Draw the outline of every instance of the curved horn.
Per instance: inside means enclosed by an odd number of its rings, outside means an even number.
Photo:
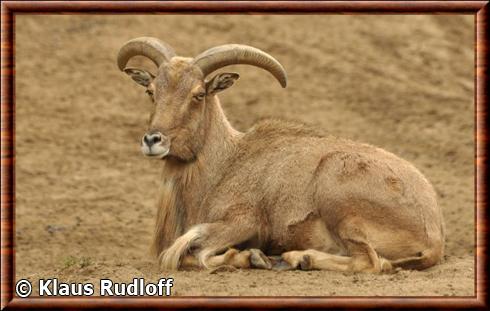
[[[205,76],[220,68],[234,64],[247,64],[256,66],[264,69],[270,72],[279,82],[283,88],[287,86],[287,75],[281,64],[273,57],[261,50],[247,45],[231,44],[227,44],[208,49],[196,57],[193,62],[196,65],[200,68]]]
[[[147,57],[155,63],[158,67],[165,61],[169,61],[175,54],[174,50],[167,44],[156,38],[150,37],[140,37],[131,40],[125,43],[121,48],[118,55],[117,61],[119,69],[123,70],[130,59],[135,56],[139,55]]]

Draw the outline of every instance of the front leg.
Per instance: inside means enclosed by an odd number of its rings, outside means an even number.
[[[210,266],[214,267],[227,266],[231,266],[235,268],[246,269],[254,267],[253,261],[256,256],[256,251],[262,252],[259,250],[247,250],[241,251],[234,248],[230,248],[224,253],[219,255],[211,256],[208,261]],[[189,254],[184,256],[180,263],[179,268],[185,269],[202,268],[198,258],[193,254]]]
[[[162,269],[174,270],[178,269],[185,255],[189,254],[191,249],[196,255],[199,265],[206,268],[212,268],[224,261],[218,260],[215,255],[233,246],[246,241],[253,237],[257,232],[258,225],[250,218],[245,216],[242,209],[240,213],[234,213],[235,217],[222,220],[218,222],[200,224],[193,227],[183,235],[178,238],[160,257],[160,261]]]
[[[208,267],[230,266],[235,268],[246,269],[250,268],[267,269],[272,269],[272,262],[260,249],[249,249],[241,251],[230,247],[225,253],[218,255],[210,256],[208,260]],[[186,254],[181,261],[179,267],[184,269],[189,268],[202,268],[202,267],[197,257],[193,254]]]

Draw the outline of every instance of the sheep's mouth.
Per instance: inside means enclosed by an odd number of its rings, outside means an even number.
[[[147,152],[143,151],[143,153],[146,157],[153,158],[164,158],[169,154],[169,150],[167,149],[166,151],[160,152],[152,152],[154,151]]]
[[[169,152],[168,150],[167,152],[159,153],[152,153],[146,154],[144,155],[150,158],[159,158],[163,159],[163,158],[167,157],[167,156]]]
[[[147,157],[152,158],[159,158],[163,159],[164,158],[169,154],[170,150],[170,148],[166,146],[156,145],[149,147],[146,145],[142,144],[141,146],[141,150],[143,154]]]

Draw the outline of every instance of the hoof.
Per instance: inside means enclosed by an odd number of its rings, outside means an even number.
[[[257,249],[250,249],[250,253],[251,253],[250,257],[250,261],[251,267],[261,269],[265,269],[269,270],[272,269],[272,263],[270,260],[261,250]]]

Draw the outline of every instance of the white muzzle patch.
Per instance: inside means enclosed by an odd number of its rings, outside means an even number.
[[[170,148],[170,143],[168,139],[162,134],[158,132],[144,135],[141,141],[141,149],[143,154],[148,157],[157,158],[163,158],[169,154]]]

